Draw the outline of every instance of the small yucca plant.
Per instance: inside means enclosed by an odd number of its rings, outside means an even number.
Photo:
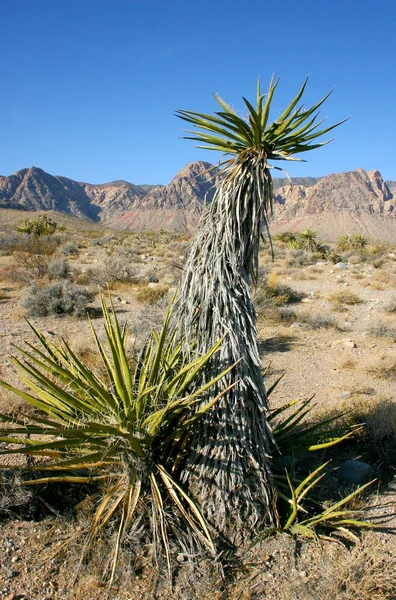
[[[150,527],[155,557],[162,552],[170,571],[169,522],[174,536],[205,547],[213,553],[214,547],[208,527],[198,507],[177,481],[177,470],[188,444],[192,426],[218,399],[205,402],[205,392],[230,370],[231,366],[191,392],[196,377],[221,345],[221,339],[203,356],[186,362],[182,341],[177,343],[169,331],[170,308],[166,314],[161,334],[153,336],[135,365],[131,366],[126,354],[127,328],[121,328],[113,310],[111,315],[102,299],[105,328],[105,342],[101,342],[92,326],[92,331],[98,352],[98,361],[102,363],[107,376],[104,380],[81,362],[65,340],[57,346],[29,324],[39,342],[38,346],[28,343],[28,349],[17,348],[23,358],[13,357],[19,376],[31,393],[16,388],[1,380],[2,387],[16,394],[38,410],[35,414],[21,414],[16,419],[4,414],[0,415],[0,442],[18,446],[1,450],[1,454],[21,453],[46,459],[30,467],[40,474],[24,483],[32,484],[100,482],[101,492],[89,531],[86,552],[90,550],[95,539],[107,524],[115,524],[117,528],[110,582],[114,578],[119,548],[124,536],[132,531],[136,535],[143,521]]]
[[[353,530],[377,527],[372,523],[359,519],[361,511],[349,507],[351,502],[376,480],[371,481],[356,489],[336,503],[325,506],[318,492],[320,483],[326,477],[326,469],[332,460],[327,460],[311,470],[307,467],[301,480],[294,472],[294,467],[289,470],[273,467],[273,478],[277,493],[277,526],[264,532],[264,537],[278,531],[311,538],[335,540],[328,533],[340,535],[356,540]],[[339,421],[345,414],[338,414],[315,422],[308,419],[314,406],[313,397],[306,399],[298,399],[271,411],[268,419],[272,427],[275,442],[274,457],[281,455],[291,457],[293,462],[299,456],[304,455],[306,460],[307,454],[317,452],[323,453],[353,436],[363,426],[347,427],[340,426]],[[284,376],[280,376],[268,390],[268,396],[272,393]]]

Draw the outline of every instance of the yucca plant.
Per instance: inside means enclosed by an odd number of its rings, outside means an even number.
[[[97,483],[100,487],[96,509],[88,534],[87,551],[91,549],[96,538],[109,523],[117,527],[112,561],[111,582],[114,576],[120,544],[125,536],[137,536],[150,530],[154,559],[164,555],[170,572],[171,562],[169,534],[186,549],[197,543],[213,552],[214,546],[208,526],[198,506],[178,481],[178,470],[188,447],[192,429],[203,415],[218,401],[218,397],[208,396],[208,390],[232,370],[232,365],[203,384],[194,386],[200,372],[222,345],[219,339],[205,354],[187,362],[182,341],[169,334],[170,308],[167,312],[161,333],[153,336],[135,365],[131,365],[126,352],[128,329],[120,327],[113,309],[111,314],[102,300],[106,339],[102,342],[92,326],[92,334],[106,377],[101,377],[82,362],[66,341],[56,345],[29,324],[39,344],[27,343],[27,349],[18,348],[20,356],[12,359],[21,380],[30,391],[25,391],[0,380],[2,387],[23,399],[38,411],[13,418],[5,414],[0,415],[0,441],[10,446],[2,449],[1,454],[23,454],[41,459],[31,467],[36,474],[26,484],[76,483],[81,484]]]
[[[338,238],[337,248],[342,251],[355,250],[363,254],[367,252],[368,248],[369,241],[366,237],[361,234],[343,234]]]
[[[185,137],[199,142],[198,147],[221,152],[224,156],[220,163],[220,181],[212,201],[203,214],[188,256],[181,283],[175,318],[181,337],[197,339],[197,350],[205,354],[215,341],[227,333],[227,339],[204,374],[203,382],[210,378],[210,370],[234,363],[241,358],[238,365],[225,379],[228,385],[236,384],[219,401],[212,411],[195,428],[193,447],[184,477],[191,485],[198,484],[202,506],[220,528],[226,527],[228,515],[232,514],[234,523],[244,524],[248,530],[265,515],[270,521],[275,519],[269,456],[272,433],[266,418],[267,402],[255,329],[256,317],[248,286],[257,282],[259,245],[263,227],[268,229],[273,202],[272,169],[280,169],[273,162],[297,160],[300,154],[320,147],[328,142],[315,142],[341,123],[322,128],[318,119],[318,110],[329,94],[309,109],[300,104],[306,85],[306,80],[290,104],[275,121],[270,122],[270,111],[278,82],[271,79],[267,95],[262,95],[258,81],[255,107],[244,97],[245,115],[240,115],[215,93],[220,110],[212,115],[186,110],[177,110],[176,115],[194,127]],[[220,391],[214,387],[210,393],[214,396]]]
[[[273,237],[274,242],[279,242],[287,244],[297,239],[297,233],[293,231],[284,231],[286,232],[281,232],[277,234]]]
[[[307,229],[306,230],[297,234],[297,243],[300,248],[306,250],[310,252],[316,252],[320,247],[320,243],[317,239],[317,232]]]
[[[321,463],[311,470],[312,461],[307,458],[309,454],[319,452],[323,461],[323,454],[344,441],[350,439],[363,428],[363,424],[352,427],[341,423],[345,413],[335,414],[326,419],[312,420],[313,397],[306,399],[297,399],[271,411],[268,417],[274,437],[273,457],[285,456],[292,459],[292,465],[288,470],[280,465],[275,465],[273,469],[273,479],[276,487],[277,507],[277,523],[275,527],[266,530],[256,541],[275,532],[283,532],[310,538],[334,539],[326,534],[337,534],[353,540],[357,539],[353,531],[377,526],[359,518],[361,511],[349,507],[350,503],[375,481],[374,480],[354,490],[339,501],[326,506],[320,496],[319,490],[321,482],[326,476],[331,459]],[[282,374],[266,392],[269,397],[282,379]],[[303,465],[296,471],[294,462],[302,458]]]

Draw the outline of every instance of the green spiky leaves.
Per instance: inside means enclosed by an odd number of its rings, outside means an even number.
[[[247,114],[246,118],[238,115],[234,109],[216,94],[214,96],[222,110],[211,115],[185,110],[177,110],[176,115],[194,126],[195,130],[186,130],[193,135],[183,137],[199,142],[198,148],[220,151],[224,154],[240,155],[244,153],[264,154],[267,160],[302,160],[293,156],[326,145],[331,140],[315,143],[314,141],[331,131],[345,121],[345,120],[325,128],[319,128],[324,120],[317,121],[319,115],[318,110],[329,96],[331,92],[310,108],[306,108],[302,105],[298,106],[305,90],[308,78],[303,84],[298,93],[278,119],[270,124],[268,123],[273,96],[279,81],[272,78],[266,95],[261,95],[260,80],[258,80],[256,103],[256,108],[245,98],[243,98]]]
[[[187,450],[192,428],[199,418],[215,404],[223,393],[205,400],[207,391],[234,367],[230,366],[221,373],[213,374],[204,384],[194,385],[200,372],[221,346],[221,339],[205,354],[192,360],[183,351],[183,341],[177,341],[170,331],[170,307],[166,314],[161,333],[153,335],[136,364],[128,359],[126,347],[127,329],[120,326],[112,306],[110,312],[102,299],[105,331],[104,342],[91,327],[98,354],[97,364],[102,366],[101,375],[87,366],[64,340],[61,344],[54,344],[30,324],[38,344],[27,343],[27,349],[18,348],[20,356],[12,359],[25,389],[20,389],[0,380],[0,386],[17,395],[39,411],[32,414],[20,414],[17,419],[0,413],[0,441],[7,445],[0,450],[0,455],[23,454],[39,458],[39,462],[32,462],[33,476],[28,484],[48,484],[57,482],[87,484],[97,481],[101,483],[101,492],[89,531],[87,549],[92,548],[93,542],[107,524],[118,525],[117,541],[114,549],[112,579],[116,568],[118,550],[123,536],[128,533],[136,520],[147,517],[153,529],[154,545],[158,541],[165,553],[169,571],[170,561],[168,538],[169,504],[174,512],[172,523],[183,522],[196,541],[213,552],[214,546],[203,516],[191,497],[185,492],[176,480],[178,466]]]

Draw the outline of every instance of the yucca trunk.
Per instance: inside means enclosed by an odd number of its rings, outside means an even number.
[[[235,385],[217,403],[209,414],[198,424],[194,433],[192,448],[184,474],[210,520],[222,530],[230,526],[243,524],[252,527],[259,519],[273,521],[273,504],[269,450],[272,434],[266,418],[267,403],[256,333],[256,317],[248,285],[256,282],[261,231],[272,199],[272,181],[265,155],[255,153],[229,162],[211,204],[204,212],[194,239],[183,274],[175,317],[181,335],[188,339],[197,339],[197,354],[205,352],[223,335],[224,342],[219,353],[214,357],[204,377],[238,361],[237,365],[218,386]],[[214,397],[220,389],[212,389],[211,393]]]

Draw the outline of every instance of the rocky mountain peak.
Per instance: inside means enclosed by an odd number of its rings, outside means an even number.
[[[0,207],[30,210],[55,210],[105,223],[109,226],[135,230],[165,230],[190,232],[194,230],[206,203],[211,202],[218,182],[218,168],[204,161],[187,164],[166,186],[142,185],[138,186],[124,180],[96,185],[80,182],[62,176],[53,176],[34,166],[19,171],[8,177],[0,177]],[[274,225],[281,223],[289,229],[296,228],[303,224],[320,230],[322,222],[339,221],[339,229],[351,228],[354,222],[354,230],[371,231],[377,236],[384,231],[385,223],[392,223],[396,226],[396,212],[392,192],[394,182],[385,182],[378,170],[366,171],[360,168],[351,172],[334,174],[319,178],[292,178],[292,185],[288,179],[275,179]],[[377,224],[373,229],[370,219],[376,219]],[[396,233],[389,233],[388,239],[396,238]]]

